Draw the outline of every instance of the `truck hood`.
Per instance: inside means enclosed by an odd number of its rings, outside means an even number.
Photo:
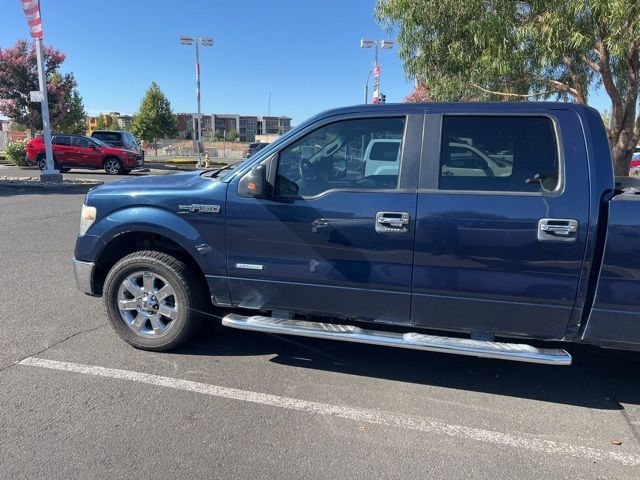
[[[133,192],[137,192],[141,190],[178,190],[189,189],[201,183],[209,183],[213,180],[208,179],[204,179],[200,176],[202,172],[198,171],[186,172],[170,175],[150,175],[138,177],[134,177],[107,183],[94,190],[96,192],[126,193]]]
[[[84,201],[88,205],[97,207],[99,213],[103,214],[124,208],[144,206],[156,207],[171,211],[178,211],[183,205],[214,205],[221,207],[225,200],[227,183],[214,179],[201,177],[201,171],[167,175],[157,175],[126,179],[105,184],[90,191]]]

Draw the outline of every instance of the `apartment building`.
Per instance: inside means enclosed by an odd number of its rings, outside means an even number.
[[[228,135],[230,131],[234,130],[238,132],[238,140],[244,142],[251,142],[255,140],[256,135],[261,135],[265,134],[277,136],[287,132],[291,129],[291,118],[284,116],[265,116],[215,113],[210,115],[202,114],[202,132],[204,138],[216,131],[220,131],[224,132]],[[179,113],[177,116],[177,122],[179,137],[183,139],[191,139],[194,137],[193,133],[197,128],[197,115],[190,113]]]

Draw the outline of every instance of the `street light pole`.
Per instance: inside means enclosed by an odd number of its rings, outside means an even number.
[[[52,143],[49,112],[47,84],[45,76],[45,70],[42,38],[35,38],[36,50],[36,55],[38,67],[38,75],[39,87],[41,94],[41,113],[43,125],[43,134],[45,146],[45,152],[46,168],[42,173],[44,177],[59,174],[59,171],[54,168],[54,160],[52,147]]]
[[[374,58],[373,69],[374,77],[373,98],[372,103],[379,103],[380,95],[379,85],[380,79],[380,71],[381,71],[378,59],[378,48],[387,49],[391,49],[395,42],[388,40],[379,40],[379,41],[368,39],[361,39],[360,44],[361,48],[374,48]],[[367,83],[365,91],[368,91],[368,78]]]
[[[368,74],[366,82],[364,88],[364,104],[368,104],[368,84],[371,74],[373,70],[370,70]]]
[[[183,36],[180,38],[182,45],[190,45],[195,43],[196,69],[196,90],[197,112],[197,120],[198,124],[197,131],[197,142],[198,162],[197,167],[202,168],[202,124],[201,105],[200,74],[199,45],[208,46],[213,46],[213,39],[210,37],[195,37]]]

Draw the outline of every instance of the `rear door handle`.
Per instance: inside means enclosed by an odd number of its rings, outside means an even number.
[[[566,219],[544,218],[538,222],[538,231],[537,236],[539,241],[568,242],[575,242],[577,238],[579,223],[576,219]]]
[[[409,231],[410,218],[409,214],[405,212],[377,212],[375,226],[376,231],[380,233],[403,233]]]

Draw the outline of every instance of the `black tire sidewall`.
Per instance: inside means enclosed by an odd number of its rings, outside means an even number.
[[[161,351],[170,349],[184,342],[191,332],[190,324],[193,320],[189,314],[193,303],[188,286],[184,281],[184,277],[173,269],[159,260],[149,257],[132,258],[126,257],[114,265],[107,277],[103,291],[106,310],[112,327],[123,340],[137,348]],[[149,337],[144,337],[135,333],[125,322],[120,315],[117,304],[118,289],[125,278],[134,272],[143,270],[153,272],[165,278],[173,288],[179,305],[178,316],[175,320],[171,330],[167,334],[157,338]]]

